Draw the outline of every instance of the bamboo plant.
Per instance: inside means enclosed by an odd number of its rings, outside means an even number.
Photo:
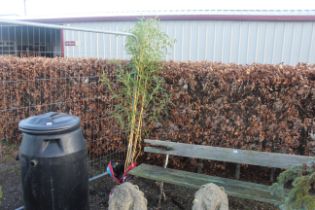
[[[119,84],[119,88],[113,89],[109,80],[105,74],[103,74],[102,80],[108,87],[114,98],[119,101],[114,108],[114,116],[128,136],[128,140],[127,153],[125,163],[125,168],[136,161],[141,151],[141,142],[143,134],[143,129],[144,117],[147,123],[157,118],[164,109],[168,101],[168,95],[163,87],[164,80],[159,75],[161,68],[161,59],[166,56],[167,49],[171,46],[173,41],[164,33],[160,30],[158,21],[154,19],[141,20],[135,24],[131,31],[137,38],[131,37],[127,39],[125,47],[131,58],[128,69],[123,68],[117,71],[115,82]]]

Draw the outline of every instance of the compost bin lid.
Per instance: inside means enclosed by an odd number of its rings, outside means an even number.
[[[32,116],[23,120],[20,121],[19,125],[19,129],[23,132],[33,134],[56,134],[68,132],[77,129],[80,125],[80,121],[79,117],[63,113],[51,112],[49,112],[44,114]]]

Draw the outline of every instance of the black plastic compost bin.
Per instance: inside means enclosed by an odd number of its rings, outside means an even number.
[[[23,137],[20,149],[20,157],[22,173],[22,184],[25,210],[88,210],[88,183],[87,160],[87,152],[85,143],[80,126],[80,119],[74,116],[62,113],[49,112],[45,114],[30,117],[19,122],[19,129],[23,132]]]

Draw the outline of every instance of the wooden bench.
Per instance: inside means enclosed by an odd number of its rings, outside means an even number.
[[[278,197],[272,196],[268,185],[258,184],[234,179],[230,179],[179,170],[167,168],[168,159],[170,155],[184,157],[208,160],[220,161],[234,163],[238,165],[236,173],[239,177],[240,164],[256,165],[257,166],[269,167],[273,169],[277,168],[284,169],[297,165],[306,164],[314,160],[315,157],[265,152],[261,152],[228,148],[224,148],[208,146],[188,144],[178,143],[167,141],[153,140],[145,139],[144,142],[150,145],[144,148],[144,152],[162,154],[166,155],[166,161],[164,167],[145,164],[141,164],[129,173],[132,175],[157,181],[198,189],[201,186],[207,183],[213,183],[223,187],[228,195],[235,197],[270,203],[278,206],[280,200]]]

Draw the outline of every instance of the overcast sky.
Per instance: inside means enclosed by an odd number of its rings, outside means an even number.
[[[315,0],[26,0],[26,6],[27,16],[32,17],[51,17],[74,16],[90,16],[103,14],[110,11],[113,12],[120,11],[153,10],[176,10],[199,9],[277,9],[315,9]],[[24,12],[24,0],[0,0],[0,16],[9,15],[14,15],[23,16]]]

